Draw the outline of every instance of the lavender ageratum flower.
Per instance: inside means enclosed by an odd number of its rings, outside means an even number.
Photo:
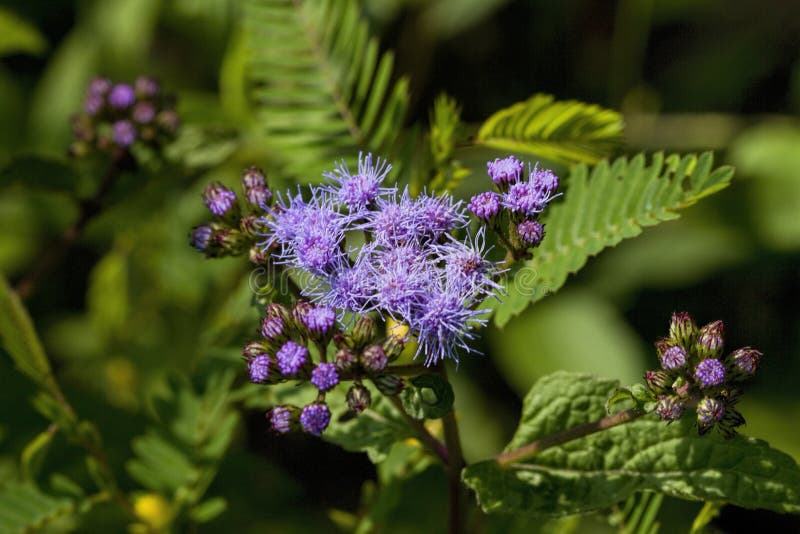
[[[129,120],[121,120],[115,122],[112,126],[112,133],[114,141],[117,145],[124,148],[130,146],[137,139],[137,131],[134,125]]]
[[[365,310],[381,310],[396,319],[401,319],[410,314],[413,306],[421,299],[430,283],[431,277],[435,275],[419,248],[414,244],[399,246],[388,250],[375,252],[371,257],[372,261],[369,277],[371,281],[371,291],[364,307]]]
[[[411,242],[417,238],[418,234],[415,205],[406,188],[399,197],[394,192],[387,198],[378,198],[375,208],[365,214],[366,221],[355,228],[372,234],[377,244],[382,246],[391,247]]]
[[[714,424],[722,420],[725,414],[725,405],[723,401],[714,398],[706,397],[699,401],[696,409],[698,424],[702,433],[706,431]]]
[[[203,195],[203,200],[205,205],[213,214],[221,217],[224,216],[232,210],[236,202],[236,196],[233,191],[220,183],[216,182],[206,186]]]
[[[687,361],[687,352],[680,346],[676,345],[674,346],[670,346],[665,349],[661,355],[661,364],[664,370],[671,370],[679,368],[685,365]]]
[[[154,120],[156,113],[156,107],[150,102],[138,102],[133,109],[132,116],[134,121],[140,124],[149,124]]]
[[[525,243],[527,246],[534,247],[539,245],[544,236],[544,229],[542,224],[534,220],[524,220],[517,227],[517,233],[524,244]]]
[[[326,429],[330,422],[331,415],[327,405],[320,403],[315,403],[303,407],[300,417],[300,422],[303,428],[303,430],[314,435],[320,435]]]
[[[350,213],[360,213],[373,203],[379,196],[394,193],[395,188],[382,188],[381,185],[393,166],[387,162],[378,157],[373,165],[372,154],[364,155],[359,153],[358,170],[357,174],[352,174],[343,160],[336,165],[336,169],[332,172],[323,173],[331,184],[323,188],[350,211]]]
[[[288,376],[297,374],[300,370],[309,360],[308,350],[303,346],[291,340],[286,342],[276,354],[277,361],[282,374]]]
[[[695,378],[699,381],[702,387],[708,387],[720,385],[725,381],[725,371],[724,366],[720,360],[712,358],[708,358],[701,361],[697,366],[694,374]]]
[[[730,354],[728,358],[734,369],[746,376],[751,376],[755,374],[759,366],[762,355],[760,351],[747,347],[737,349],[737,350]]]
[[[544,192],[548,196],[554,192],[558,187],[559,183],[559,179],[550,169],[540,169],[537,167],[531,171],[531,176],[530,180],[537,189]]]
[[[489,191],[473,196],[471,199],[468,208],[476,217],[482,220],[487,221],[498,214],[500,209],[500,198],[496,193]]]
[[[284,323],[281,317],[268,315],[263,321],[262,324],[261,333],[264,338],[271,339],[278,339],[282,337],[284,333]]]
[[[488,296],[497,292],[502,294],[502,287],[494,279],[500,272],[496,264],[486,259],[488,252],[485,246],[485,228],[480,228],[474,237],[469,237],[463,242],[449,236],[449,241],[435,247],[434,252],[435,259],[443,262],[445,287],[454,293],[465,297]]]
[[[214,231],[210,226],[202,225],[195,228],[192,232],[190,238],[190,245],[199,251],[204,252],[208,246]]]
[[[333,363],[321,363],[311,372],[311,382],[322,392],[329,390],[334,387],[339,383],[339,376],[336,368]]]
[[[262,383],[266,381],[269,375],[269,371],[271,366],[271,360],[269,356],[265,354],[256,357],[249,361],[248,368],[251,381],[255,383]]]
[[[454,201],[453,196],[430,196],[424,193],[412,202],[414,213],[413,218],[419,237],[429,237],[437,239],[445,233],[467,225],[467,218],[463,211],[461,201]]]
[[[676,397],[672,396],[660,396],[656,404],[655,412],[662,420],[671,421],[679,420],[683,413],[684,405],[682,401]]]
[[[274,406],[268,413],[268,418],[270,422],[270,427],[273,432],[280,434],[287,434],[291,429],[291,425],[292,413],[288,406]]]
[[[491,162],[487,162],[487,172],[494,183],[500,185],[509,185],[518,182],[524,170],[524,164],[514,156],[509,156],[503,159],[496,159]]]
[[[446,292],[431,295],[420,307],[417,313],[408,319],[411,329],[416,332],[419,346],[419,352],[426,355],[425,365],[432,365],[445,358],[450,358],[458,360],[456,352],[459,347],[469,353],[474,350],[467,342],[473,340],[475,335],[472,331],[475,326],[485,325],[487,319],[478,317],[485,314],[486,310],[473,310],[468,308],[460,297]]]
[[[113,86],[108,96],[108,101],[110,106],[117,109],[124,109],[133,105],[136,100],[136,95],[133,87],[128,84],[121,83]]]
[[[318,306],[310,309],[302,318],[303,323],[310,333],[317,335],[322,335],[328,333],[335,324],[336,314],[334,309],[324,306]]]

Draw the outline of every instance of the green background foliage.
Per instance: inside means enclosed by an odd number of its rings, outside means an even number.
[[[13,285],[77,216],[79,199],[91,196],[104,169],[102,161],[72,162],[66,156],[70,114],[79,109],[86,82],[97,73],[128,80],[140,73],[155,74],[177,97],[184,128],[160,165],[153,161],[122,177],[104,210],[29,301],[30,320],[2,283],[0,293],[0,530],[123,532],[132,521],[113,501],[118,489],[140,504],[138,526],[204,532],[443,531],[446,518],[446,478],[386,402],[373,405],[368,418],[347,423],[322,441],[304,436],[277,438],[267,434],[263,411],[274,402],[308,392],[248,386],[239,353],[259,321],[245,261],[205,261],[187,245],[187,231],[207,217],[199,196],[206,183],[218,180],[235,187],[241,168],[256,163],[267,171],[274,190],[315,181],[340,158],[352,163],[360,150],[374,150],[396,163],[392,177],[418,191],[428,184],[465,198],[488,187],[484,162],[511,153],[557,170],[566,192],[546,213],[548,237],[526,267],[536,275],[510,285],[510,295],[479,342],[485,356],[463,358],[457,373],[450,372],[468,463],[498,454],[515,432],[522,400],[540,377],[561,369],[633,382],[656,361],[651,342],[665,333],[670,312],[687,309],[701,322],[724,319],[731,347],[750,344],[765,352],[764,370],[739,406],[749,422],[744,430],[800,461],[800,402],[798,398],[800,214],[800,52],[795,44],[800,13],[786,1],[753,2],[621,0],[615,3],[488,0],[307,0],[156,0],[10,2],[0,12],[0,274]],[[564,504],[563,511],[598,510],[579,518],[547,520],[470,512],[488,532],[686,532],[703,505],[685,500],[619,491],[612,500]],[[727,505],[710,522],[712,529],[800,530],[797,517]],[[575,448],[541,457],[542,465],[585,468]],[[114,481],[76,443],[102,444]],[[640,473],[629,488],[665,490]],[[50,377],[55,375],[75,413],[65,411]],[[573,474],[542,475],[541,484],[566,484]],[[523,425],[516,443],[538,434]],[[67,425],[56,433],[49,424],[55,417]],[[668,430],[681,440],[685,429],[675,424]],[[659,154],[704,154],[697,159]],[[623,202],[622,189],[638,201]]]

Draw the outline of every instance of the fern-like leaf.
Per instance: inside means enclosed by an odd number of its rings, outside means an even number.
[[[8,483],[0,489],[0,532],[11,534],[32,532],[55,520],[74,513],[76,504],[68,498],[54,497],[43,493],[37,487],[30,483]]]
[[[476,144],[514,153],[524,153],[564,165],[575,163],[594,164],[604,157],[609,157],[623,142],[623,121],[621,115],[615,111],[577,101],[556,101],[552,95],[536,94],[529,99],[498,111],[484,122],[475,139]]]
[[[547,232],[541,246],[533,251],[533,259],[526,262],[506,287],[509,295],[498,309],[494,319],[500,327],[530,304],[559,289],[570,274],[577,272],[585,265],[589,257],[597,254],[607,247],[614,246],[624,239],[636,236],[646,227],[679,217],[677,211],[694,204],[697,200],[727,187],[733,175],[733,168],[725,166],[712,171],[713,153],[707,152],[698,157],[694,155],[687,156],[655,154],[649,164],[641,153],[631,159],[620,158],[611,163],[604,161],[594,167],[591,174],[585,164],[576,166],[569,177],[563,202],[552,205],[546,212],[545,223]]]
[[[389,155],[405,118],[408,102],[408,81],[403,78],[392,84],[393,56],[392,52],[380,53],[377,40],[370,36],[367,24],[362,18],[356,0],[249,0],[244,3],[244,25],[246,37],[247,69],[257,129],[265,138],[276,160],[282,163],[289,174],[314,178],[317,172],[331,167],[332,161],[349,152],[355,154],[359,148]]]

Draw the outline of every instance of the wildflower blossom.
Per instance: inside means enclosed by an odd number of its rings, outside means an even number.
[[[719,385],[723,383],[725,378],[725,373],[723,364],[717,359],[709,358],[701,361],[696,367],[695,376],[702,386],[707,387]]]
[[[268,418],[270,422],[270,426],[272,431],[279,434],[284,434],[289,432],[291,428],[292,411],[286,406],[279,405],[272,408],[268,413]]]
[[[687,355],[685,349],[677,345],[675,346],[670,346],[665,349],[661,356],[662,367],[667,370],[676,369],[686,364],[687,360]]]
[[[500,197],[495,193],[491,191],[486,191],[472,197],[468,207],[473,214],[480,219],[488,221],[499,213],[500,207]]]
[[[324,306],[319,306],[310,309],[304,316],[302,319],[303,323],[311,333],[319,335],[327,333],[334,325],[336,317],[335,311],[331,308]]]
[[[304,431],[316,435],[320,435],[326,429],[330,422],[331,415],[328,408],[325,404],[315,403],[303,407],[300,417],[300,422]]]
[[[220,183],[212,183],[206,187],[203,195],[203,199],[206,206],[214,215],[223,216],[227,214],[234,206],[236,202],[236,196],[234,192]]]
[[[380,187],[393,166],[380,158],[376,159],[373,165],[372,154],[359,154],[358,169],[357,174],[351,174],[344,161],[339,162],[333,172],[327,172],[323,175],[331,182],[323,189],[334,196],[337,201],[341,203],[352,213],[360,213],[374,202],[379,196],[391,193],[394,189]]]
[[[321,363],[311,372],[311,382],[321,391],[326,391],[336,386],[339,382],[339,376],[334,363]]]
[[[302,367],[308,362],[308,349],[289,339],[276,354],[277,361],[282,374],[287,376],[297,374]]]
[[[135,128],[131,122],[127,120],[121,120],[114,123],[112,127],[114,142],[121,147],[129,147],[136,139],[137,133]]]
[[[257,383],[265,382],[268,378],[271,365],[270,356],[263,354],[258,356],[257,356],[250,361],[248,365],[250,377],[251,381]]]
[[[120,109],[127,108],[133,105],[136,99],[135,91],[129,84],[121,83],[112,87],[108,96],[108,103],[114,108]]]
[[[540,243],[544,236],[544,229],[542,224],[534,220],[524,220],[517,227],[517,232],[522,241],[527,245],[534,247]]]
[[[516,183],[520,178],[524,170],[524,164],[514,156],[509,156],[503,159],[497,159],[487,163],[487,172],[495,184],[502,185],[506,185]]]
[[[663,396],[658,399],[655,409],[655,413],[663,420],[672,421],[679,420],[682,414],[684,406],[682,401],[673,396]]]

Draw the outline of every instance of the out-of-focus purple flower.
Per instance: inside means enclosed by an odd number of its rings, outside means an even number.
[[[135,93],[142,98],[151,98],[155,96],[159,93],[160,89],[159,85],[153,78],[145,76],[140,76],[134,81]]]
[[[302,367],[309,361],[309,357],[308,350],[303,346],[289,339],[281,348],[277,353],[276,356],[281,373],[286,376],[296,375]]]
[[[118,146],[125,148],[133,144],[137,136],[137,131],[135,126],[129,120],[121,120],[115,122],[112,127],[112,133],[114,141]]]
[[[287,434],[291,429],[292,412],[290,408],[286,406],[279,405],[272,408],[268,413],[268,418],[270,422],[270,427],[273,432],[280,434]]]
[[[213,214],[221,217],[226,215],[233,208],[236,203],[236,195],[232,190],[220,183],[216,182],[206,186],[203,195],[203,200],[205,205]]]
[[[303,323],[310,333],[317,335],[322,335],[328,333],[335,324],[336,315],[335,310],[326,306],[317,306],[309,309],[302,319]]]
[[[379,196],[394,192],[394,188],[384,188],[380,186],[393,166],[384,160],[377,157],[373,165],[372,154],[359,154],[358,169],[357,174],[352,174],[344,161],[339,162],[333,172],[326,172],[324,175],[331,184],[323,188],[334,197],[336,201],[341,203],[352,213],[359,213],[375,202]]]
[[[113,86],[108,96],[108,101],[111,107],[118,109],[124,109],[133,105],[136,100],[136,95],[134,89],[129,84],[121,83]]]
[[[245,196],[247,200],[252,206],[265,209],[267,204],[272,197],[272,193],[267,186],[266,179],[262,171],[255,167],[250,167],[242,174],[242,185],[245,192]]]
[[[149,124],[155,118],[156,112],[155,106],[150,102],[138,102],[133,109],[132,116],[134,121],[140,124]]]
[[[95,95],[103,97],[111,90],[112,84],[110,80],[106,78],[98,77],[91,80],[88,86],[87,94]]]
[[[339,382],[339,376],[335,366],[333,363],[323,363],[318,364],[311,374],[311,381],[319,390],[324,392],[336,386]]]
[[[677,345],[673,346],[667,346],[661,355],[661,361],[662,367],[666,370],[671,370],[679,368],[685,365],[687,361],[687,352],[680,346]]]
[[[84,110],[86,114],[90,116],[94,116],[98,114],[103,108],[105,104],[105,98],[98,94],[90,93],[85,97],[84,104]]]
[[[202,225],[195,228],[192,232],[190,238],[190,245],[201,252],[205,251],[211,239],[214,230],[209,225]]]
[[[303,407],[300,417],[300,423],[305,431],[314,435],[320,435],[326,429],[330,422],[330,412],[327,406],[321,403],[315,403]]]
[[[522,242],[531,247],[539,246],[544,236],[544,229],[542,224],[534,220],[526,220],[519,223],[517,227],[517,232]]]
[[[491,191],[487,191],[479,194],[472,197],[468,207],[471,212],[478,218],[487,221],[498,214],[500,209],[500,197],[495,193]]]
[[[708,387],[720,385],[725,381],[725,371],[724,366],[720,360],[712,358],[708,358],[701,361],[697,366],[695,372],[695,378],[701,383],[702,387]]]
[[[265,382],[268,378],[271,365],[271,359],[268,355],[265,354],[259,355],[249,361],[248,366],[251,381],[255,383],[260,383]]]
[[[503,159],[497,159],[487,163],[487,172],[495,184],[501,185],[509,185],[518,182],[524,170],[524,164],[514,156],[509,156]]]

